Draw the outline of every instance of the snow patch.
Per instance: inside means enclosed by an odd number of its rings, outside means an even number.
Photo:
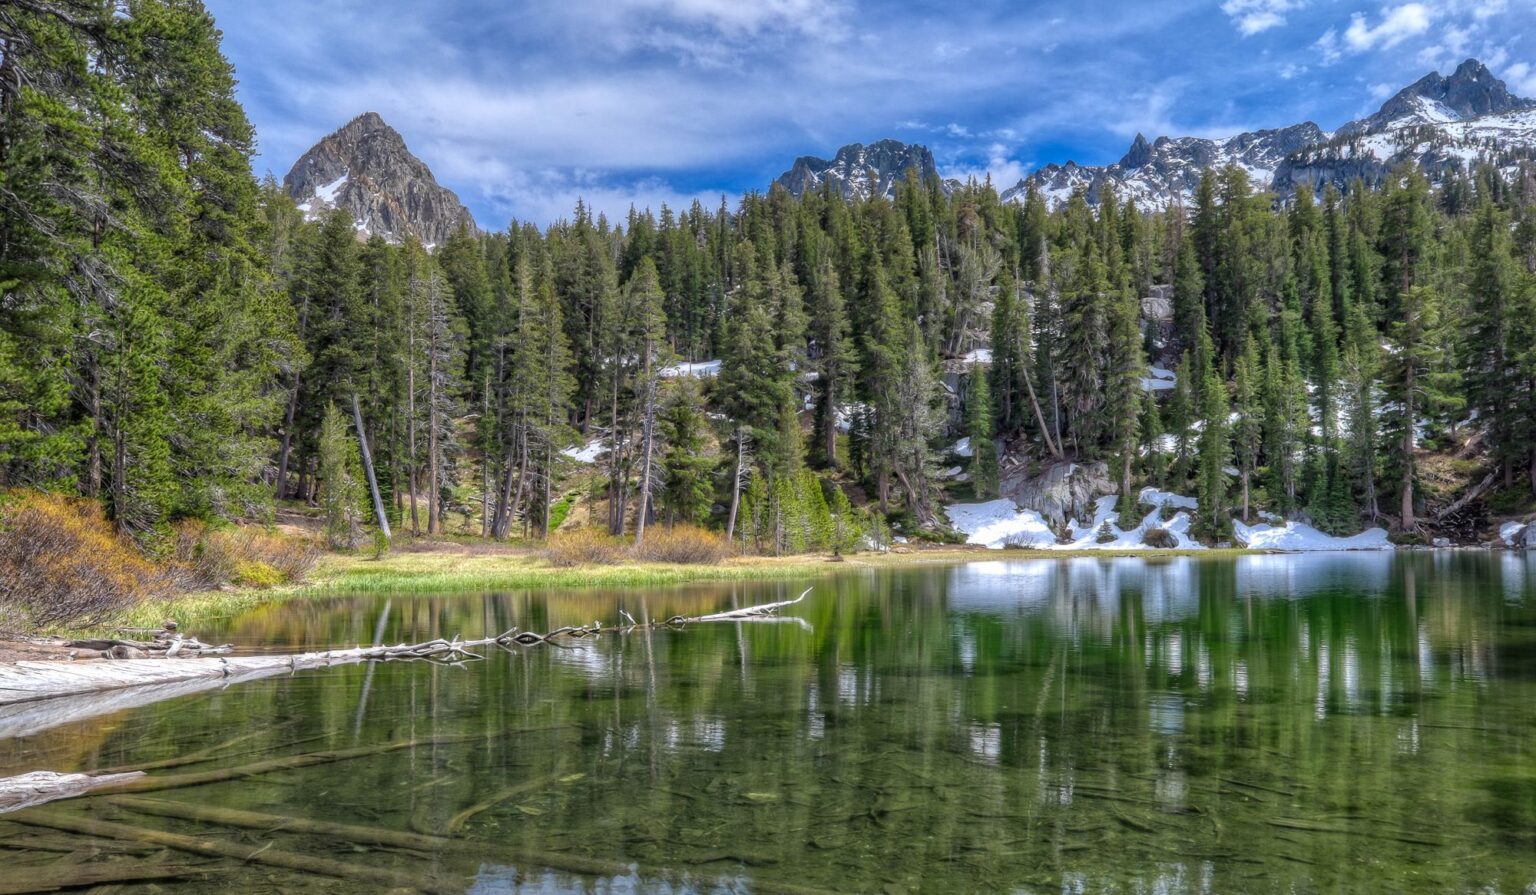
[[[334,205],[336,198],[340,191],[348,181],[349,177],[348,173],[343,173],[341,177],[317,188],[315,193],[316,197],[328,205]]]
[[[1065,544],[1057,543],[1056,533],[1037,511],[1018,509],[1011,500],[1003,499],[979,503],[950,505],[946,510],[954,529],[967,535],[967,543],[998,549],[1011,545],[1046,550],[1101,550],[1154,549],[1143,543],[1147,530],[1162,528],[1172,534],[1177,548],[1201,550],[1202,546],[1189,535],[1190,515],[1181,511],[1168,521],[1161,520],[1163,502],[1153,503],[1153,509],[1128,530],[1118,527],[1117,496],[1107,496],[1097,499],[1092,520],[1080,525],[1073,519],[1069,525],[1070,541]],[[1186,501],[1193,507],[1193,500],[1146,489],[1159,497],[1167,496],[1169,505],[1176,501]],[[1107,523],[1112,539],[1100,543],[1100,532]]]
[[[719,375],[722,367],[722,360],[708,360],[692,363],[683,363],[663,368],[659,374],[664,378],[678,378],[682,377],[699,378],[711,378]]]
[[[567,448],[561,451],[563,455],[580,463],[589,464],[594,463],[608,448],[602,439],[594,439],[583,446]]]
[[[951,448],[951,452],[957,456],[965,458],[969,458],[973,456],[973,452],[971,446],[971,440],[969,435],[956,442]]]
[[[1514,546],[1514,539],[1520,532],[1526,528],[1526,524],[1518,521],[1510,521],[1502,524],[1499,529],[1499,537],[1501,542],[1507,546]]]
[[[1149,487],[1139,492],[1139,504],[1152,508],[1130,528],[1122,527],[1115,495],[1096,499],[1093,517],[1087,523],[1069,522],[1069,543],[1058,544],[1056,533],[1037,511],[1019,509],[1008,499],[950,506],[945,509],[954,528],[967,536],[967,543],[998,549],[1012,545],[1044,550],[1131,550],[1154,549],[1144,543],[1148,530],[1163,529],[1172,535],[1177,549],[1204,549],[1188,532],[1193,521],[1190,512],[1198,508],[1197,499]],[[1260,523],[1250,526],[1234,521],[1234,533],[1240,544],[1251,549],[1293,552],[1393,550],[1385,529],[1373,528],[1349,537],[1333,537],[1305,524],[1269,516],[1279,524]],[[1506,543],[1520,525],[1509,522],[1499,530]],[[1100,533],[1106,528],[1110,538],[1100,543]],[[1178,511],[1169,519],[1162,518],[1168,510]]]
[[[1247,548],[1295,552],[1355,550],[1393,550],[1393,545],[1388,541],[1387,532],[1381,528],[1372,528],[1350,537],[1333,537],[1301,522],[1291,521],[1279,526],[1262,523],[1249,526],[1235,520],[1233,524],[1235,538]]]

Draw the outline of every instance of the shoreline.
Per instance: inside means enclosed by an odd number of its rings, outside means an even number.
[[[377,559],[354,554],[325,554],[306,583],[267,588],[235,587],[189,593],[141,604],[110,624],[77,631],[57,631],[0,641],[0,663],[67,657],[68,650],[47,642],[130,628],[155,628],[169,618],[193,634],[207,623],[293,601],[376,594],[425,595],[465,591],[484,592],[509,590],[668,587],[696,584],[801,580],[869,570],[956,566],[976,562],[1136,558],[1151,560],[1181,557],[1209,558],[1285,554],[1293,552],[1244,548],[1174,549],[999,550],[976,545],[901,546],[889,552],[849,554],[837,559],[824,555],[769,557],[741,556],[710,565],[649,562],[555,566],[526,546],[455,541],[428,541]]]

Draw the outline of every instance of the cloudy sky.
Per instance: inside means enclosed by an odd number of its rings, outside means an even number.
[[[1327,130],[1374,110],[1384,98],[1432,69],[1447,72],[1469,55],[1482,59],[1520,95],[1536,96],[1536,0],[1438,0],[1380,5],[1355,0],[450,0],[205,0],[225,33],[224,47],[241,80],[240,95],[260,135],[257,171],[281,174],[315,141],[364,110],[377,110],[486,226],[499,229],[514,217],[542,224],[567,215],[578,197],[615,216],[631,205],[685,204],[764,187],[800,154],[829,156],[841,145],[890,137],[929,145],[946,177],[989,173],[1000,186],[1012,185],[1029,169],[1052,162],[1106,163],[1119,159],[1136,133],[1215,136],[1312,119]]]

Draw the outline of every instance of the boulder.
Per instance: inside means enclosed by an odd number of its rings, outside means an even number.
[[[1142,317],[1148,321],[1171,321],[1173,317],[1173,285],[1155,285],[1150,287],[1149,294],[1141,299]]]
[[[1099,497],[1117,493],[1109,478],[1107,466],[1103,462],[1087,463],[1060,462],[1048,466],[1037,475],[1030,476],[1026,465],[1017,466],[1006,474],[1000,486],[1000,495],[1012,499],[1019,508],[1038,512],[1053,529],[1063,527],[1069,518],[1092,519],[1094,515],[1094,501]]]
[[[1536,525],[1529,524],[1513,535],[1511,539],[1511,545],[1518,549],[1531,549],[1536,548]]]

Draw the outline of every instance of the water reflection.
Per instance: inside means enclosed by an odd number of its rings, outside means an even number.
[[[595,640],[564,650],[523,650],[464,668],[396,665],[331,670],[140,709],[97,723],[0,744],[0,767],[98,768],[162,759],[252,733],[274,753],[465,734],[474,741],[409,748],[326,769],[205,787],[186,797],[276,813],[432,831],[497,791],[516,794],[474,815],[464,860],[375,853],[380,864],[434,875],[478,892],[580,892],[595,885],[559,862],[608,861],[598,891],[1076,892],[1521,891],[1536,881],[1536,607],[1531,564],[1524,556],[1462,554],[1008,561],[832,578],[796,611],[806,624],[726,624]],[[233,622],[227,636],[241,643],[391,641],[519,627],[539,630],[618,615],[665,617],[794,596],[789,584],[631,593],[523,594],[352,600],[278,608]],[[319,884],[282,878],[280,889],[325,891]],[[283,849],[327,849],[274,833]],[[234,868],[237,882],[255,884],[256,871]]]

